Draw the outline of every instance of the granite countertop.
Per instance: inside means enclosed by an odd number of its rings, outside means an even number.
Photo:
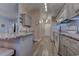
[[[73,33],[61,32],[61,35],[64,35],[70,37],[74,39],[79,40],[79,34],[75,33]]]
[[[59,34],[59,35],[63,35],[74,39],[79,40],[79,34],[75,33],[70,33],[62,31],[62,32],[57,31],[53,31],[55,32]]]
[[[33,33],[31,32],[26,33],[28,32],[17,32],[15,33],[7,33],[9,34],[5,33],[0,33],[0,37],[1,41],[2,39],[7,40],[5,39],[9,40],[10,39],[19,37],[24,36],[31,35]]]

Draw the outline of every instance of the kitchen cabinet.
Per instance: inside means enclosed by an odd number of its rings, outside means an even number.
[[[74,10],[74,15],[75,15],[79,14],[79,3],[75,3],[73,4]]]
[[[58,16],[57,17],[57,21],[59,22],[60,20],[60,22],[66,19],[70,19],[75,16],[79,14],[79,3],[66,3],[62,9],[61,10]]]
[[[72,50],[68,48],[67,49],[67,56],[74,56],[74,54]]]
[[[56,32],[53,33],[54,44],[54,48],[55,52],[54,50],[56,56],[57,54],[58,56],[59,46],[59,34]]]
[[[31,25],[31,19],[32,19],[30,15],[28,15],[25,7],[23,7],[24,5],[23,4],[19,4],[19,13],[21,21],[21,23],[25,26],[26,26],[30,27]]]
[[[32,20],[31,16],[25,14],[23,21],[23,25],[30,26],[31,26],[31,22]]]
[[[20,14],[20,18],[22,25],[29,27],[31,26],[31,22],[32,20],[31,16],[30,16],[26,14]]]
[[[62,41],[63,37],[61,36],[60,35],[59,46],[59,55],[64,56],[66,56],[66,46],[64,44],[63,39]]]
[[[64,56],[66,56],[66,46],[64,44],[60,43],[59,54],[59,55]]]
[[[79,3],[68,3],[66,4],[67,14],[67,18],[70,19],[75,16],[78,15],[79,11]]]
[[[73,17],[74,15],[74,10],[73,3],[68,3],[66,4],[67,12],[67,19],[69,19]]]
[[[60,22],[66,19],[67,19],[67,12],[66,5],[64,5],[57,17],[57,22]]]
[[[2,19],[9,20],[16,20],[17,19],[18,9],[18,4],[16,3],[11,4],[13,3],[10,4],[6,3],[7,4],[2,3],[1,5],[0,3],[0,20],[4,20]]]
[[[79,41],[74,40],[74,38],[66,37],[68,36],[61,35],[60,39],[59,50],[59,54],[63,56],[75,56],[79,55]]]
[[[32,49],[33,43],[33,37],[32,33],[28,33],[25,35],[21,35],[23,36],[19,35],[21,36],[14,38],[16,37],[12,38],[8,38],[8,40],[5,39],[3,40],[0,39],[0,47],[9,48],[11,48],[15,50],[15,55],[18,56],[32,56],[33,55],[32,51],[33,53]],[[17,35],[18,35],[18,34],[17,33]]]
[[[31,55],[32,57],[32,48],[33,40],[32,42],[33,37],[31,36],[27,36],[29,37],[23,37],[20,42],[20,55],[23,56],[27,56],[25,55],[30,56]],[[27,38],[27,39],[26,40],[26,38]]]

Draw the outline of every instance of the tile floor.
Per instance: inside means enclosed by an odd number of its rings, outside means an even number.
[[[54,45],[50,39],[49,37],[44,37],[38,42],[34,43],[33,48],[33,56],[54,56]]]

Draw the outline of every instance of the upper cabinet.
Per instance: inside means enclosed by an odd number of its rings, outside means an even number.
[[[1,4],[0,5],[0,19],[4,19],[15,20],[17,19],[18,11],[18,4],[16,3],[8,4],[10,3],[3,3]]]
[[[69,3],[67,4],[66,5],[67,15],[67,19],[69,19],[73,17],[74,13],[73,7],[73,3]]]
[[[63,6],[60,12],[57,17],[57,21],[60,22],[66,19],[70,19],[75,16],[79,14],[79,3],[68,3],[64,4],[64,8]]]
[[[78,15],[79,13],[79,3],[74,3],[73,5],[75,14],[73,15]]]
[[[60,22],[66,19],[67,19],[67,10],[65,5],[64,5],[61,10],[57,17],[57,22]]]
[[[22,4],[23,3],[19,4],[19,10],[18,8],[20,17],[21,22],[24,26],[31,27],[31,23],[32,19],[30,15],[28,14],[26,9],[24,5]]]
[[[31,26],[31,22],[32,20],[31,16],[25,14],[24,17],[23,21],[23,25],[30,27]]]
[[[20,14],[20,19],[19,19],[21,24],[24,26],[31,27],[31,23],[32,19],[30,15],[24,14]]]
[[[68,3],[66,4],[67,14],[67,18],[70,19],[75,16],[78,15],[79,11],[79,3]]]

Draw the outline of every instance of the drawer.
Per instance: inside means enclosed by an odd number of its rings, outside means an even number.
[[[67,56],[79,56],[79,51],[76,50],[71,48],[67,48]]]
[[[79,51],[79,41],[77,41],[71,38],[65,37],[62,39],[63,44],[70,48],[71,48],[77,51],[78,53]]]
[[[61,43],[59,49],[59,55],[66,56],[66,46]]]
[[[67,54],[65,55],[70,56],[75,56],[75,55],[71,49],[67,48]]]

